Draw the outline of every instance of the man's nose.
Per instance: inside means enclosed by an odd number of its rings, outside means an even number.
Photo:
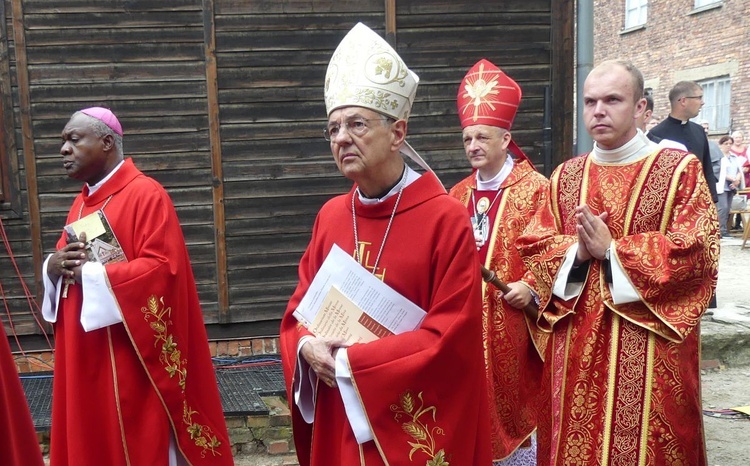
[[[331,138],[333,142],[340,145],[344,142],[351,141],[351,136],[348,129],[346,125],[339,126],[339,128],[335,136]]]
[[[60,150],[60,154],[63,155],[67,155],[71,153],[72,153],[69,141],[65,141],[62,145]]]

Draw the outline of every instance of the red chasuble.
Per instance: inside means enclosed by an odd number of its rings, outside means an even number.
[[[543,349],[547,334],[540,332],[534,323],[520,310],[497,298],[498,294],[494,287],[485,283],[482,290],[483,340],[490,396],[493,454],[494,461],[505,459],[526,442],[535,430],[543,362],[534,342]],[[527,160],[516,161],[512,171],[500,187],[500,194],[489,211],[491,228],[489,239],[480,251],[485,251],[484,265],[506,283],[521,281],[534,288],[535,284],[534,276],[526,268],[514,243],[535,213],[548,202],[549,181],[531,167]],[[476,173],[472,174],[452,187],[450,193],[468,207],[470,217],[475,214],[474,202],[478,201],[482,192],[476,190]],[[492,191],[487,198],[491,201],[497,191]]]
[[[180,452],[191,465],[233,465],[233,460],[213,369],[201,310],[187,251],[178,219],[168,194],[157,182],[141,173],[129,158],[99,190],[89,197],[87,188],[75,199],[66,224],[102,208],[125,254],[129,261],[105,265],[106,277],[123,317],[123,323],[88,332],[83,331],[80,321],[82,286],[71,284],[67,298],[61,298],[55,327],[56,351],[51,440],[51,466],[149,465],[156,466],[167,465],[170,434],[175,437]],[[65,244],[64,235],[57,244],[58,249]]]
[[[518,245],[528,266],[535,273],[544,311],[537,324],[553,333],[547,349],[543,386],[547,402],[539,422],[539,464],[632,465],[683,465],[700,466],[706,464],[700,393],[700,320],[716,284],[719,246],[716,213],[699,161],[686,152],[664,149],[646,158],[628,164],[603,164],[586,155],[569,160],[555,170],[551,179],[551,206],[537,213]],[[577,241],[573,208],[585,202],[595,213],[608,212],[607,222],[615,243],[616,257],[640,297],[640,302],[614,305],[601,260],[591,260],[581,295],[564,302],[549,292],[568,248]]]
[[[41,451],[28,406],[3,326],[0,323],[0,440],[0,466],[43,466],[43,461]]]
[[[465,208],[448,196],[433,173],[426,173],[404,190],[375,275],[428,313],[419,330],[349,347],[348,354],[353,381],[375,439],[358,446],[348,422],[339,391],[318,382],[314,424],[306,424],[292,400],[295,444],[301,466],[426,464],[435,465],[489,465],[491,461],[484,367],[481,347],[480,278],[472,232]],[[353,191],[326,202],[317,216],[310,243],[299,265],[300,282],[289,303],[281,325],[281,348],[289,399],[293,400],[293,383],[299,338],[309,334],[291,315],[334,243],[354,255],[354,238],[351,205]],[[394,196],[377,205],[363,205],[356,199],[357,226],[363,267],[372,269],[396,200]]]

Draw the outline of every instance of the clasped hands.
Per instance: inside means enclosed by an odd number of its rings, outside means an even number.
[[[50,258],[48,262],[47,273],[50,279],[54,282],[59,277],[75,280],[77,283],[81,283],[81,270],[82,266],[87,260],[85,245],[86,238],[85,233],[81,233],[80,240],[74,240],[70,241],[62,248],[56,251]]]
[[[612,236],[606,223],[608,216],[608,212],[603,212],[596,216],[586,204],[576,207],[575,212],[576,228],[578,239],[578,248],[575,261],[576,266],[593,258],[600,260],[605,259],[607,249],[611,246]]]
[[[336,387],[335,366],[335,355],[339,348],[350,346],[345,340],[340,338],[314,337],[306,341],[300,349],[301,356],[306,360],[320,380],[330,387]]]

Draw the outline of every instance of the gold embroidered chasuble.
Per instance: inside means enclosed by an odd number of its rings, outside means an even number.
[[[555,170],[551,179],[551,202],[548,209],[538,212],[518,244],[524,260],[537,278],[542,310],[537,325],[552,334],[547,350],[543,384],[545,399],[539,424],[540,464],[621,465],[702,465],[706,462],[701,413],[699,366],[700,337],[699,323],[716,283],[718,255],[717,215],[699,162],[693,155],[667,148],[632,163],[603,164],[586,155],[569,160]],[[619,263],[641,301],[615,305],[605,277],[604,262],[591,259],[580,296],[564,301],[550,293],[568,248],[576,242],[574,207],[586,203],[595,213],[608,212],[607,222],[615,244],[612,260]]]
[[[520,309],[515,309],[502,299],[498,299],[497,289],[483,282],[482,299],[483,346],[490,394],[490,415],[492,431],[493,457],[495,461],[505,459],[526,442],[535,430],[542,370],[542,357],[548,334],[539,331],[535,324]],[[549,181],[535,170],[527,160],[516,161],[513,169],[500,187],[497,211],[491,209],[491,226],[487,255],[484,266],[496,272],[498,277],[505,283],[521,281],[534,288],[534,277],[525,266],[515,246],[515,241],[521,234],[535,212],[548,203]],[[472,192],[477,188],[476,174],[473,173],[453,186],[450,195],[457,198],[473,212]]]

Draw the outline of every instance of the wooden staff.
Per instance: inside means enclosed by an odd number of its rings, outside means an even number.
[[[487,283],[491,284],[505,294],[511,291],[507,284],[500,280],[497,276],[495,272],[488,269],[483,265],[481,265],[481,272],[483,280]],[[533,300],[522,309],[533,321],[536,321],[538,314],[538,308]]]

